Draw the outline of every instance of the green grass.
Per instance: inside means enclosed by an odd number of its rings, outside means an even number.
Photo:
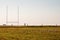
[[[16,26],[16,28],[12,27],[8,28],[10,27],[7,28],[3,27],[1,28],[0,26],[0,40],[60,40],[60,27],[21,27],[17,28]]]

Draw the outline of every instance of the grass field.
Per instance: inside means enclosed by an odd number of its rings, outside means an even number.
[[[8,28],[10,27],[7,28],[3,27],[2,29],[0,26],[0,40],[60,40],[60,27],[21,27],[17,28],[16,26],[16,28],[12,27]]]

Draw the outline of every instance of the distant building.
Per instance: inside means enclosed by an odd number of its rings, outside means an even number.
[[[26,23],[24,23],[24,26],[26,26]]]
[[[3,26],[6,26],[6,24],[3,24]]]
[[[10,25],[13,26],[13,24]]]

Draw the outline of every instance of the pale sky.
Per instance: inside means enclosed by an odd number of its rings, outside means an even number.
[[[17,6],[19,6],[19,14],[20,16],[19,17],[20,21],[19,19],[20,24],[24,24],[25,23],[34,25],[45,24],[60,24],[60,0],[0,0],[0,24],[2,24],[6,23],[6,7],[8,4],[8,16],[9,14],[8,19],[10,21],[17,21],[17,12],[18,14],[17,10]],[[13,24],[14,24],[14,23],[13,22]]]

